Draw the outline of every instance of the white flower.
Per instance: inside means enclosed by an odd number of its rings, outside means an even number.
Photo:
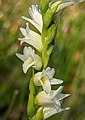
[[[56,11],[57,12],[69,6],[73,5],[78,2],[83,2],[85,0],[61,0],[61,5],[60,3]],[[50,5],[57,1],[58,0],[53,0],[53,1],[48,4]]]
[[[16,53],[16,56],[21,59],[24,63],[23,64],[23,70],[25,74],[29,68],[32,67],[36,69],[36,70],[40,70],[42,66],[42,61],[39,55],[35,54],[34,50],[30,47],[24,47],[23,51],[23,55],[18,53]]]
[[[35,104],[39,105],[39,106],[43,107],[44,120],[45,119],[46,119],[52,115],[62,111],[65,110],[69,109],[68,108],[62,109],[61,106],[61,101],[65,98],[69,96],[69,94],[62,94],[61,91],[63,90],[63,86],[61,86],[56,90],[51,90],[50,93],[47,94],[45,91],[41,91],[40,94],[39,92],[35,99]]]
[[[53,78],[55,71],[53,67],[52,70],[49,66],[46,70],[44,70],[41,72],[36,73],[34,77],[34,82],[36,86],[42,86],[44,91],[46,91],[48,94],[51,90],[51,85],[54,85],[63,83],[63,81],[55,78]]]
[[[35,48],[40,52],[42,51],[42,45],[41,36],[37,33],[33,31],[29,28],[28,23],[26,23],[26,29],[22,28],[20,28],[21,33],[25,36],[24,38],[20,38],[18,39],[22,42],[21,43],[25,42],[31,45]]]
[[[26,20],[33,25],[38,29],[40,33],[42,32],[42,28],[43,24],[42,16],[40,12],[40,10],[38,10],[38,5],[32,5],[29,9],[29,15],[30,15],[32,19],[22,16],[22,18]]]
[[[71,109],[69,107],[62,109],[61,108],[57,110],[54,106],[46,106],[48,107],[44,107],[43,112],[44,120],[50,117],[55,114],[63,111]]]
[[[81,2],[81,0],[75,0],[71,1],[68,1],[64,3],[61,3],[58,7],[56,11],[57,12],[69,6],[73,5],[77,2]]]

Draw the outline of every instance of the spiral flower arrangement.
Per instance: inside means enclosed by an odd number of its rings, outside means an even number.
[[[70,109],[68,108],[70,107],[64,108],[62,108],[61,105],[63,99],[69,96],[69,94],[65,94],[61,93],[63,89],[63,88],[62,84],[57,90],[52,89],[52,86],[55,85],[59,85],[63,83],[63,80],[57,79],[53,77],[55,73],[55,69],[48,66],[48,63],[50,59],[50,56],[53,50],[54,45],[53,41],[54,41],[58,25],[58,20],[63,9],[69,6],[73,5],[78,2],[82,2],[82,0],[59,0],[61,1],[53,0],[41,0],[39,7],[37,6],[39,5],[33,5],[30,7],[29,8],[29,14],[31,18],[32,19],[22,16],[22,17],[26,22],[26,28],[20,28],[20,30],[24,37],[19,39],[22,45],[23,41],[24,42],[28,44],[30,46],[28,47],[25,46],[23,50],[23,54],[16,53],[16,56],[23,61],[22,68],[25,75],[30,67],[32,68],[32,75],[29,86],[29,95],[27,108],[27,112],[29,119],[30,120],[43,120],[48,118],[53,115],[62,111]],[[38,31],[36,32],[30,29],[29,24],[32,24],[35,28]]]

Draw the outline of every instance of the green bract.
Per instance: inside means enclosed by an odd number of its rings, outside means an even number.
[[[36,115],[31,119],[33,120],[43,120],[43,108],[41,106],[37,111]]]
[[[48,29],[47,33],[47,37],[45,38],[45,42],[46,44],[50,44],[53,40],[56,33],[57,26],[55,25],[57,24],[54,24]]]
[[[48,8],[49,4],[49,2],[53,1],[51,0],[41,0],[40,5],[40,9],[43,15],[44,15]]]
[[[52,4],[46,12],[44,18],[44,25],[46,29],[50,24],[52,21],[54,13],[55,14],[59,4],[62,2],[60,1],[57,2],[53,4]]]

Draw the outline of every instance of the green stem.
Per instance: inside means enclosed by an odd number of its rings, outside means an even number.
[[[34,103],[35,92],[35,88],[33,79],[34,75],[33,75],[30,81],[29,88],[30,93],[29,96],[27,108],[27,112],[29,119],[33,119],[32,118],[34,115],[35,108]],[[33,72],[33,74],[34,74],[34,73]]]
[[[43,68],[47,67],[46,66],[47,61],[45,64],[45,56],[47,49],[47,45],[45,45],[45,40],[47,33],[46,27],[45,29],[43,26],[42,34],[41,38],[42,37],[43,48],[42,55]]]

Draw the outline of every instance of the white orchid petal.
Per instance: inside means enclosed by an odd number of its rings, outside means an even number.
[[[53,95],[51,96],[52,98],[56,97],[56,96],[59,92],[60,94],[63,89],[63,86],[60,86],[58,89],[53,91]]]
[[[29,47],[24,47],[23,52],[23,53],[26,59],[27,58],[31,56],[30,53],[31,52],[30,49],[32,47],[27,48]]]
[[[42,32],[42,28],[43,24],[42,16],[40,12],[40,10],[38,10],[38,5],[32,5],[29,9],[29,13],[35,24],[36,23],[38,25],[39,29],[35,26],[37,25],[33,25],[41,32]]]
[[[55,107],[44,107],[43,111],[44,119],[44,120],[57,113],[59,112],[57,111],[56,111]]]
[[[40,53],[42,50],[42,45],[41,44],[36,42],[36,41],[32,39],[32,40],[28,38],[18,38],[18,40],[22,41],[20,42],[25,42],[32,46],[38,50]]]
[[[26,17],[22,16],[22,18],[30,23],[38,29],[41,34],[42,30],[39,24],[30,19]]]
[[[32,36],[34,38],[40,39],[38,40],[41,41],[41,36],[40,35],[29,28],[28,23],[26,23],[26,27],[27,25],[26,30],[28,34],[28,37]]]
[[[61,104],[59,100],[58,101],[58,97],[57,99],[56,97],[52,99],[53,103],[53,104],[55,107],[57,111],[61,108]]]
[[[60,92],[57,96],[58,99],[61,100],[71,95],[69,94],[60,94]]]
[[[36,70],[40,70],[42,66],[42,59],[36,54],[32,54],[35,56],[32,56],[35,62],[35,66],[34,64],[33,68],[36,68]]]
[[[27,58],[24,57],[24,55],[17,53],[16,52],[16,56],[23,61]]]
[[[70,2],[63,3],[59,5],[56,12],[57,12],[65,8],[74,4],[76,3],[73,1],[72,1]]]
[[[40,61],[35,62],[35,65],[31,66],[34,68],[38,71],[40,70],[42,66],[42,62]]]
[[[41,80],[41,76],[42,72],[39,72],[34,75],[34,80],[35,86],[41,86],[40,82],[39,81]]]
[[[59,79],[53,78],[50,80],[52,86],[53,85],[62,84],[63,82],[64,81]]]
[[[17,57],[23,61],[27,60],[29,56],[30,58],[31,55],[30,54],[32,50],[32,48],[30,47],[24,47],[23,52],[24,55],[17,53],[16,54]]]
[[[83,2],[85,0],[61,0],[61,3],[58,7],[56,11],[57,12],[69,6],[71,6],[78,2]],[[50,6],[55,2],[57,1],[55,0],[51,0],[53,1],[49,3],[49,7]]]
[[[40,91],[42,92],[39,92],[35,99],[35,103],[38,105],[44,106],[49,104],[53,102],[50,100],[49,94],[48,96],[44,91]]]
[[[26,34],[26,30],[24,28],[20,28],[21,33],[25,36],[28,36]]]
[[[41,86],[42,84],[43,89],[46,93],[50,93],[51,89],[51,87],[49,79],[48,79],[44,77],[43,78],[41,82]]]
[[[65,108],[61,109],[57,112],[57,113],[65,111],[70,109],[70,107]]]
[[[53,106],[47,106],[49,107],[44,107],[43,111],[44,119],[44,120],[55,114],[63,111],[71,109],[69,107],[62,109],[61,108],[57,111],[55,107]]]
[[[47,75],[49,78],[50,80],[54,75],[55,71],[54,68],[47,67],[47,69],[42,71],[44,72],[43,73]]]
[[[42,23],[42,16],[38,11],[38,6],[32,5],[33,6],[29,8],[29,13],[32,19],[37,23],[41,25]]]
[[[27,59],[23,64],[23,71],[26,75],[27,70],[36,63],[34,62],[36,61],[31,62],[31,60]]]
[[[26,54],[27,52],[27,54],[30,58],[30,55],[35,62],[35,58],[34,60],[35,55],[36,55],[34,50],[30,47],[27,47],[27,50],[26,53],[23,53]]]

